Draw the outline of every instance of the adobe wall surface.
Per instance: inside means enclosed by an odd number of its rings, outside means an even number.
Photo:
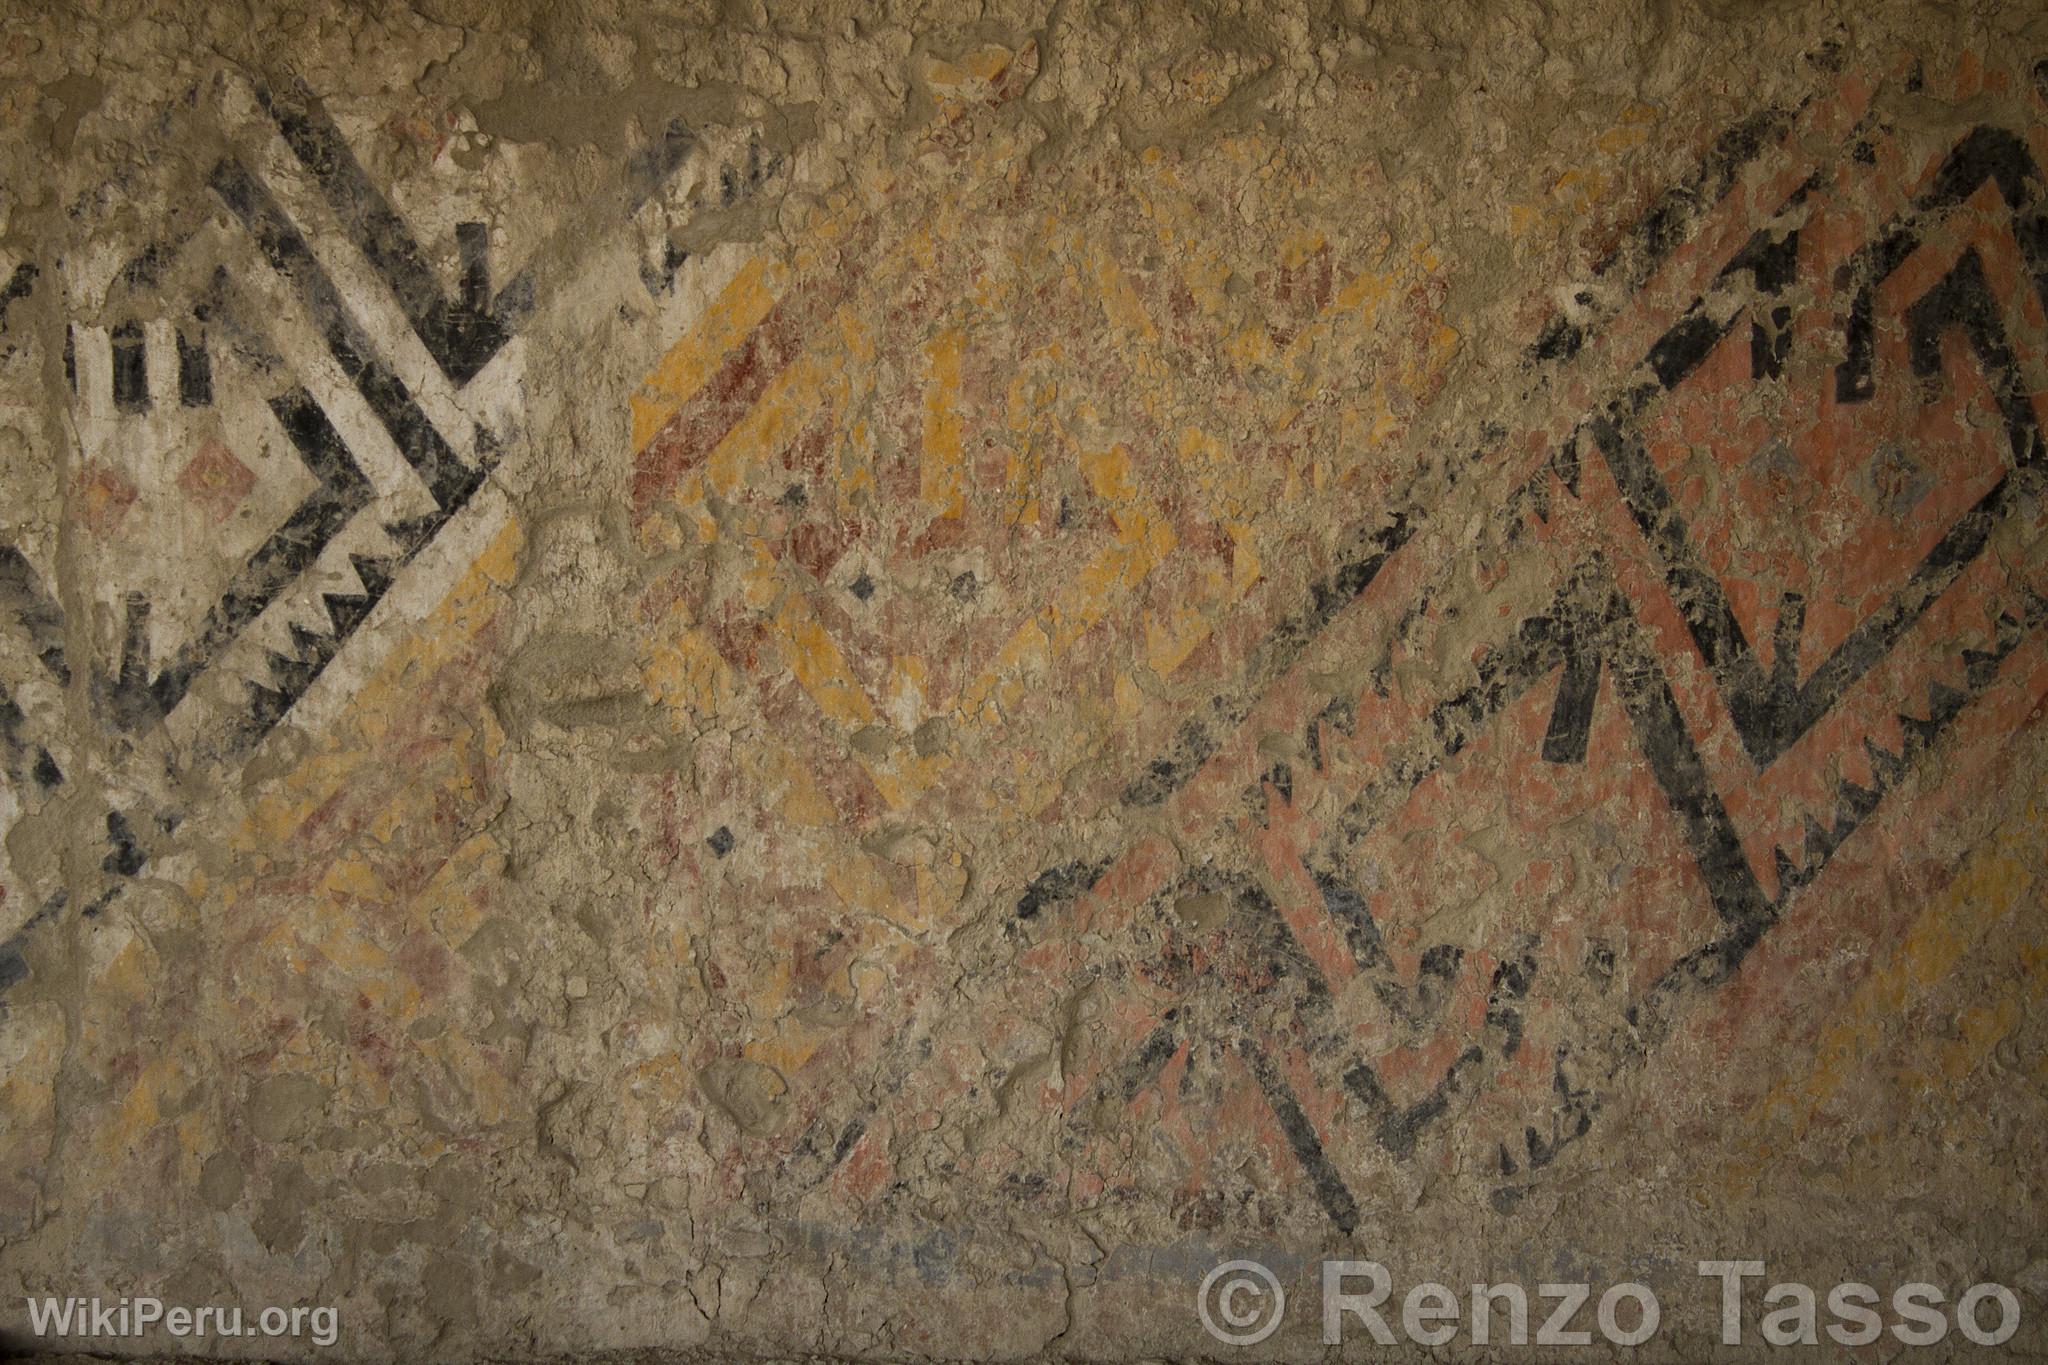
[[[1990,1360],[2048,1355],[2048,925],[2041,914],[2048,813],[2048,17],[2025,5],[1488,3],[525,4],[13,5],[0,36],[0,1348],[276,1360],[1326,1360],[1321,1260],[1380,1262],[1400,1299],[1418,1281],[1648,1286],[1663,1320],[1646,1343],[1528,1346],[1555,1359],[1767,1360],[1760,1299],[1770,1281],[1875,1287],[1930,1282],[1950,1301],[1945,1353]],[[249,1336],[36,1332],[31,1300],[242,1307]],[[1966,1341],[1952,1300],[1980,1282],[2007,1287],[2020,1324],[1996,1347]],[[1758,1260],[1738,1347],[1700,1260]],[[1265,1266],[1289,1310],[1258,1342],[1264,1287],[1198,1292],[1232,1258]],[[253,1330],[262,1308],[332,1310],[335,1340]],[[1487,1359],[1466,1319],[1440,1358]]]

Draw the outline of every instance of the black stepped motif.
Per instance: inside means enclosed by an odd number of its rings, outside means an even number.
[[[521,270],[493,296],[490,287],[488,229],[483,223],[465,222],[456,229],[462,287],[452,296],[444,291],[405,222],[370,180],[340,132],[302,84],[282,89],[260,88],[259,100],[300,162],[315,179],[354,244],[387,282],[413,329],[444,373],[458,385],[466,384],[500,351],[532,309],[534,282],[530,271]]]
[[[461,287],[452,294],[444,290],[409,227],[366,174],[341,133],[303,84],[259,89],[259,100],[302,165],[312,174],[352,242],[385,280],[413,329],[445,375],[457,385],[467,384],[504,346],[535,306],[535,281],[531,269],[522,269],[492,293],[488,224],[471,221],[456,225]],[[630,217],[679,169],[697,143],[695,132],[679,118],[668,123],[659,140],[630,159],[625,183],[624,216]],[[728,207],[757,188],[776,165],[763,163],[756,140],[744,175],[729,167],[722,172],[721,203]],[[656,283],[664,289],[687,255],[672,245]]]
[[[119,674],[106,693],[106,714],[124,729],[133,730],[166,717],[188,691],[194,678],[303,574],[373,495],[371,485],[315,400],[302,388],[296,388],[269,403],[279,423],[319,484],[244,563],[208,613],[196,637],[182,644],[155,677],[147,677],[149,603],[140,593],[128,598],[127,637]]]
[[[1717,300],[1753,289],[1757,297],[1774,298],[1788,287],[1799,235],[1795,230],[1776,240],[1760,232],[1722,272],[1714,287],[1648,350],[1642,377],[1586,426],[1645,538],[1662,560],[1669,588],[1720,687],[1744,745],[1760,766],[1771,763],[1814,726],[1984,550],[1992,530],[2016,503],[2039,492],[2044,452],[2043,437],[1976,247],[1966,248],[1945,275],[1904,311],[1911,367],[1924,382],[1940,378],[1942,337],[1961,331],[1985,372],[2006,428],[2012,470],[1982,497],[1913,568],[1905,583],[1801,682],[1797,682],[1797,602],[1770,672],[1761,667],[1719,583],[1632,426],[1656,401],[1685,383],[1734,325],[1742,309]],[[2041,208],[2023,193],[2039,196],[2042,178],[2018,139],[2002,130],[1978,128],[1947,157],[1930,190],[1858,254],[1850,270],[1859,287],[1849,313],[1850,353],[1837,370],[1837,394],[1842,401],[1865,401],[1874,395],[1872,291],[1917,249],[1940,212],[1954,209],[1984,182],[1997,182],[2013,215],[2015,233],[2044,306],[2048,306],[2048,236]],[[1765,375],[1780,373],[1785,350],[1772,340]],[[1754,277],[1749,287],[1734,281],[1739,272]],[[1806,197],[1811,181],[1787,205]]]
[[[1397,980],[1365,901],[1346,873],[1349,852],[1373,827],[1376,812],[1455,755],[1508,704],[1553,672],[1560,681],[1541,755],[1550,763],[1582,763],[1604,673],[1707,888],[1721,929],[1683,955],[1629,1002],[1613,1036],[1558,1050],[1549,1116],[1500,1146],[1496,1210],[1512,1210],[1529,1186],[1515,1183],[1593,1131],[1603,1089],[1662,1043],[1687,1001],[1728,981],[1800,892],[1999,675],[2004,660],[2048,625],[2048,604],[2029,589],[1997,616],[1991,641],[1958,652],[1960,685],[1930,683],[1925,716],[1902,715],[1899,753],[1862,739],[1873,776],[1869,786],[1838,779],[1827,823],[1809,818],[1800,856],[1776,851],[1777,894],[1765,894],[1699,754],[1661,662],[1605,561],[1595,552],[1553,604],[1480,661],[1472,684],[1434,709],[1420,748],[1381,770],[1306,862],[1356,964],[1397,1018],[1424,1019],[1431,980],[1456,964],[1441,956],[1412,983]],[[1662,561],[1674,600],[1726,698],[1739,739],[1758,768],[1768,766],[1839,703],[1983,552],[2000,520],[2042,493],[2044,443],[1978,249],[1966,247],[1946,274],[1904,310],[1908,355],[1918,383],[1939,382],[1942,339],[1959,331],[1982,368],[2002,416],[2008,472],[1947,531],[1896,592],[1800,683],[1796,680],[1803,602],[1786,596],[1771,670],[1761,668],[1634,430],[1635,421],[1681,384],[1746,316],[1753,379],[1782,379],[1790,349],[1784,295],[1793,282],[1800,242],[1795,212],[1821,185],[1816,171],[1731,258],[1711,285],[1646,352],[1641,365],[1502,509],[1511,521],[1551,518],[1554,485],[1578,498],[1583,454],[1594,450],[1613,474],[1636,526]],[[1157,806],[1188,781],[1291,662],[1360,595],[1427,514],[1500,440],[1484,430],[1464,455],[1422,472],[1379,522],[1355,534],[1356,551],[1266,638],[1240,685],[1216,697],[1124,793],[1124,806]],[[2048,213],[2041,174],[2014,133],[1978,127],[1948,154],[1929,189],[1855,257],[1849,351],[1836,376],[1844,402],[1873,396],[1873,290],[1911,256],[1931,229],[1987,182],[1996,183],[2036,293],[2048,307]],[[1233,922],[1274,966],[1263,990],[1288,990],[1303,1052],[1336,1063],[1339,1081],[1371,1122],[1373,1141],[1398,1158],[1481,1081],[1492,1053],[1483,1039],[1460,1051],[1424,1097],[1399,1107],[1328,1017],[1329,989],[1261,894],[1243,892]],[[1356,1225],[1357,1203],[1277,1065],[1226,1020],[1223,1027],[1267,1097],[1320,1203],[1340,1230]],[[1098,1093],[1133,1098],[1180,1048],[1206,1033],[1181,1005],[1098,1085]],[[1646,220],[1635,246],[1606,265],[1639,282],[1676,242],[1669,226],[1695,221],[1702,207],[1687,190]],[[1724,189],[1790,122],[1774,114],[1734,129],[1700,180]],[[1519,1000],[1535,970],[1534,957],[1489,988],[1487,1027],[1502,1055],[1520,1042]],[[1085,896],[1115,860],[1101,855],[1042,873],[1026,895],[1035,909]],[[1587,340],[1583,327],[1559,322],[1531,350],[1542,366],[1574,355]],[[1867,130],[1859,129],[1846,151],[1863,164]],[[1310,753],[1319,761],[1319,717],[1309,724]],[[1418,603],[1395,629],[1405,632],[1423,610]]]
[[[498,453],[491,432],[476,431],[477,462],[463,461],[357,322],[303,235],[260,180],[232,153],[219,160],[208,182],[274,270],[297,288],[326,348],[432,497],[432,510],[381,526],[395,553],[348,557],[362,591],[322,593],[328,629],[292,624],[290,653],[267,653],[265,681],[247,680],[247,707],[208,755],[210,761],[240,761],[279,723],[373,613],[403,571],[483,487]],[[162,722],[227,647],[299,581],[375,497],[353,454],[310,390],[294,382],[265,400],[319,485],[238,570],[196,634],[151,676],[146,598],[128,598],[123,655],[114,676],[86,676],[97,715],[114,733],[132,736]],[[336,211],[352,244],[390,287],[411,326],[444,374],[461,388],[501,351],[534,307],[535,279],[524,269],[492,293],[487,227],[470,221],[456,227],[461,287],[444,294],[416,240],[315,100],[297,87],[259,90],[259,102]],[[110,809],[103,882],[88,895],[56,890],[0,948],[0,993],[27,976],[26,948],[32,936],[69,910],[92,917],[149,865],[153,840],[178,828],[183,813],[169,810],[140,821]],[[175,328],[178,404],[199,409],[219,400],[214,347],[228,340],[267,373],[284,366],[261,332],[230,310],[224,269]],[[24,632],[36,657],[61,687],[72,683],[63,612],[18,548],[0,544],[0,616]],[[49,791],[66,777],[11,695],[0,695],[0,768],[16,786]],[[669,181],[697,145],[694,131],[678,118],[625,165],[619,205],[628,218]],[[140,323],[125,318],[108,335],[116,411],[140,415],[151,403],[148,349]],[[116,282],[132,291],[155,288],[182,242],[148,246],[124,266]],[[780,159],[763,160],[755,143],[743,177],[726,167],[720,190],[726,207],[758,188]],[[25,261],[0,288],[0,331],[9,326],[8,308],[35,287],[39,268]],[[77,330],[67,324],[62,343],[65,376],[75,393],[78,383]]]
[[[749,138],[743,165],[727,164],[720,168],[718,180],[718,206],[728,209],[753,195],[783,166],[784,160],[780,154],[765,151],[757,133]],[[691,259],[691,254],[670,238],[664,237],[654,255],[642,262],[639,272],[641,283],[651,297],[660,297],[673,291],[678,270]],[[688,150],[681,125],[671,125],[670,134],[677,148]]]

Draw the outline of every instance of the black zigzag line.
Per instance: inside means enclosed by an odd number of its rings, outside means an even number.
[[[298,579],[373,496],[372,486],[316,401],[300,386],[269,401],[274,415],[319,484],[244,563],[209,612],[199,633],[181,647],[146,689],[151,717],[167,716],[189,690],[192,680]],[[130,599],[128,652],[124,655],[120,695],[133,700],[140,690],[134,686],[143,652],[141,625],[147,619],[148,603],[138,595]],[[126,715],[130,729],[140,717]]]
[[[1796,602],[1770,674],[1759,665],[1718,578],[1711,571],[1632,424],[1659,398],[1684,383],[1733,327],[1741,308],[1714,300],[1732,296],[1737,268],[1751,270],[1760,293],[1778,293],[1791,276],[1783,261],[1764,258],[1760,237],[1732,261],[1715,288],[1651,346],[1643,364],[1647,373],[1587,425],[1642,535],[1664,564],[1667,586],[1720,687],[1744,746],[1760,766],[1774,761],[1825,715],[1853,683],[1879,661],[1977,556],[2013,501],[2039,489],[2044,441],[1975,247],[1966,250],[1943,278],[1906,309],[1910,361],[1923,382],[1940,376],[1940,340],[1951,329],[1961,329],[1985,369],[2005,423],[2014,471],[1987,492],[1927,554],[1901,587],[1818,665],[1802,685],[1796,679]],[[1991,179],[2010,186],[2008,202],[2039,179],[2032,169],[1984,170],[1983,145],[2006,146],[2008,141],[1979,128],[1947,159],[1935,185],[1908,216],[1910,226],[1890,230],[1857,271],[1881,281],[1919,245],[1921,217],[1934,209],[1959,202],[1973,185]],[[1866,284],[1854,307],[1867,329],[1871,284]],[[1840,381],[1858,400],[1874,392],[1863,380]],[[1796,230],[1769,247],[1787,255],[1796,248]],[[2048,250],[2036,262],[2039,281],[2048,286]],[[1867,354],[1844,362],[1843,375],[1871,362]]]
[[[350,562],[365,590],[361,593],[321,595],[331,628],[323,632],[294,624],[291,630],[294,651],[290,656],[270,652],[267,664],[273,686],[249,682],[249,709],[238,732],[237,749],[250,749],[274,728],[313,684],[386,595],[399,573],[460,507],[387,528],[387,534],[407,547],[401,554],[391,557],[350,555]]]
[[[1561,672],[1557,709],[1578,709],[1573,670],[1606,671],[1708,890],[1723,930],[1658,977],[1625,1012],[1628,1033],[1611,1050],[1625,1064],[1641,1060],[1664,1039],[1684,998],[1725,982],[1779,918],[1787,900],[1814,880],[1833,854],[1976,697],[1995,682],[2000,666],[2029,634],[2048,622],[2048,602],[2029,594],[2023,617],[2001,615],[1991,648],[1962,651],[1965,689],[1933,685],[1926,718],[1902,717],[1906,747],[1896,755],[1865,742],[1877,777],[1872,788],[1840,781],[1832,826],[1810,828],[1803,863],[1779,854],[1780,893],[1766,898],[1694,744],[1662,666],[1604,563],[1595,558],[1542,614],[1525,620],[1507,641],[1481,658],[1472,685],[1434,708],[1421,752],[1396,761],[1351,804],[1313,858],[1312,875],[1377,995],[1413,1026],[1428,1021],[1430,988],[1456,970],[1455,957],[1425,967],[1413,988],[1397,980],[1364,900],[1341,871],[1350,848],[1372,831],[1390,795],[1411,789],[1461,750],[1507,706],[1553,672]],[[1493,1062],[1513,1056],[1523,1037],[1519,1005],[1537,970],[1528,950],[1497,968],[1487,994],[1486,1041],[1464,1048],[1424,1097],[1403,1109],[1388,1097],[1373,1066],[1354,1056],[1340,1065],[1342,1082],[1372,1120],[1374,1141],[1398,1159],[1412,1154],[1421,1135],[1481,1082]],[[1601,1100],[1595,1089],[1569,1080],[1562,1052],[1555,1067],[1559,1096],[1547,1138],[1532,1127],[1522,1134],[1520,1164],[1501,1147],[1503,1174],[1542,1168],[1590,1131]],[[1346,1046],[1328,1013],[1329,987],[1291,940],[1259,945],[1275,974],[1259,995],[1290,980],[1307,986],[1298,1009],[1312,1056]],[[1183,1013],[1165,1023],[1105,1085],[1131,1098],[1153,1077],[1193,1026]],[[1341,1180],[1317,1143],[1311,1171],[1324,1204],[1323,1185]],[[1283,1077],[1270,1068],[1260,1083],[1299,1108]],[[1502,1186],[1495,1207],[1511,1208],[1522,1187]],[[1264,900],[1254,885],[1238,889],[1243,902]],[[1289,1133],[1299,1155],[1314,1134]],[[1242,1001],[1231,1012],[1249,1019],[1257,1005]]]
[[[1420,469],[1390,500],[1389,511],[1352,534],[1334,572],[1311,584],[1306,601],[1266,634],[1241,674],[1182,725],[1171,742],[1122,793],[1122,804],[1133,809],[1159,805],[1179,789],[1221,748],[1223,740],[1345,607],[1364,593],[1390,558],[1406,544],[1440,502],[1460,485],[1505,434],[1488,424],[1465,450],[1447,457],[1440,468]],[[1747,118],[1726,132],[1692,179],[1668,193],[1638,227],[1633,245],[1616,251],[1596,267],[1595,278],[1638,285],[1727,193],[1743,169],[1782,138],[1797,111],[1775,110]],[[1545,334],[1531,352],[1531,363],[1549,366],[1563,363],[1583,348],[1585,330],[1568,325]]]
[[[1250,712],[1257,700],[1348,602],[1364,592],[1393,553],[1399,550],[1427,518],[1430,504],[1416,495],[1430,476],[1418,473],[1394,502],[1384,521],[1359,533],[1337,572],[1311,586],[1309,602],[1270,631],[1241,677],[1183,725],[1172,743],[1123,794],[1124,805],[1139,807],[1161,804],[1219,750],[1223,737]],[[1779,295],[1791,282],[1798,241],[1797,230],[1779,235],[1767,229],[1758,231],[1721,271],[1713,291],[1697,301],[1654,346],[1646,359],[1651,375],[1616,403],[1614,417],[1633,416],[1657,396],[1682,382],[1726,335],[1744,300]],[[1639,225],[1634,247],[1609,257],[1598,270],[1638,284],[1674,249],[1681,236],[1733,185],[1740,170],[1782,137],[1796,111],[1771,111],[1740,123],[1725,136],[1693,183],[1675,190]],[[1563,361],[1583,349],[1584,327],[1559,321],[1531,351],[1533,361]],[[1772,315],[1773,329],[1753,321],[1753,364],[1764,374],[1772,373],[1784,360],[1783,315]],[[1440,497],[1451,491],[1498,434],[1484,432],[1471,458],[1450,463],[1429,490]],[[2031,219],[2023,232],[2034,261],[2048,262],[2048,226]],[[1818,171],[1790,194],[1779,212],[1799,205],[1820,186]],[[1744,737],[1769,734],[1762,722],[1752,721]],[[2048,265],[2035,265],[2048,302]],[[1700,198],[1701,186],[1715,190],[1712,201]],[[1976,165],[1968,155],[1957,164]]]
[[[194,677],[301,575],[371,496],[370,485],[315,400],[301,387],[271,400],[273,411],[320,484],[240,569],[209,615],[199,637],[185,645],[154,681],[145,672],[148,602],[137,594],[129,600],[128,636],[119,677],[95,680],[103,711],[134,726],[145,717],[161,718],[177,705]],[[115,807],[105,815],[111,850],[100,868],[109,881],[80,912],[93,916],[149,865],[149,853],[125,814]],[[335,637],[317,637],[297,627],[294,632],[303,646],[310,639],[323,651],[322,667],[390,583],[376,561],[354,557],[367,595],[326,599],[337,626]],[[18,549],[0,546],[0,580],[11,603],[31,622],[32,634],[61,628],[61,615],[43,597]],[[68,894],[59,890],[0,949],[0,994],[28,974],[23,950],[34,927],[54,920],[68,904]],[[237,733],[237,748],[248,748],[272,727],[320,671],[317,666],[288,677],[289,696],[274,693],[269,704],[254,704]],[[8,697],[0,707],[0,735],[6,742],[8,772],[13,776],[26,760],[27,743],[19,738],[20,709]],[[64,779],[47,749],[38,745],[28,776],[46,791]],[[175,813],[158,817],[156,825],[167,834],[180,822]],[[62,668],[61,652],[44,660],[55,672]]]
[[[1603,638],[1611,611],[1596,607],[1603,586],[1597,565],[1576,575],[1561,588],[1549,609],[1524,621],[1503,644],[1487,652],[1476,665],[1474,683],[1431,710],[1420,749],[1398,758],[1348,804],[1329,835],[1304,860],[1331,917],[1343,930],[1360,972],[1392,1014],[1418,1033],[1437,1018],[1463,954],[1444,944],[1426,951],[1414,986],[1399,980],[1366,902],[1344,871],[1351,850],[1377,827],[1382,812],[1465,749],[1500,713],[1550,673],[1562,669],[1556,712],[1585,712],[1590,721],[1590,698],[1579,695],[1586,676],[1597,678]],[[1483,1039],[1464,1048],[1422,1098],[1402,1108],[1387,1095],[1372,1064],[1353,1053],[1339,1064],[1342,1084],[1372,1119],[1374,1141],[1397,1160],[1411,1157],[1422,1135],[1520,1049],[1523,1037],[1522,1004],[1539,969],[1532,940],[1496,967],[1488,986]],[[1696,856],[1719,864],[1740,851],[1724,815],[1717,823],[1709,809],[1694,809],[1688,827]],[[1335,1019],[1306,1016],[1314,1051],[1351,1051]],[[1543,1141],[1532,1130],[1526,1135],[1531,1164],[1545,1164],[1560,1146],[1584,1134],[1578,1128]],[[1667,752],[1663,762],[1684,773],[1690,741],[1681,729],[1677,754]]]
[[[1375,1123],[1374,1138],[1382,1149],[1398,1159],[1412,1155],[1424,1131],[1449,1112],[1452,1104],[1483,1080],[1492,1059],[1510,1060],[1520,1048],[1523,1032],[1519,1001],[1528,992],[1536,973],[1536,960],[1526,949],[1519,957],[1497,965],[1489,985],[1485,1023],[1488,1044],[1471,1044],[1461,1051],[1423,1098],[1405,1107],[1397,1106],[1383,1089],[1376,1069],[1362,1059],[1353,1057],[1340,1076],[1345,1087],[1361,1104]]]
[[[208,613],[197,636],[180,646],[168,664],[152,678],[148,669],[148,600],[139,593],[128,596],[123,655],[114,677],[94,676],[93,699],[101,714],[120,730],[132,732],[157,722],[174,710],[199,674],[314,563],[357,512],[368,505],[374,491],[319,404],[302,385],[269,400],[271,411],[318,483],[314,490],[243,564]],[[22,622],[45,664],[61,683],[70,679],[62,641],[63,616],[17,548],[0,546],[0,602]],[[193,315],[229,335],[260,369],[275,370],[284,364],[261,330],[243,323],[230,303],[225,269],[215,271]],[[430,518],[392,529],[409,556],[445,519]],[[161,269],[166,251],[153,247],[140,254],[123,273],[148,279]]]

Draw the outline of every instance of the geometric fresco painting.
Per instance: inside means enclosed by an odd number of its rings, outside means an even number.
[[[1742,1360],[1792,1347],[2030,1360],[2043,1342],[2041,850],[2048,626],[2048,36],[2031,16],[1585,13],[1174,5],[988,14],[332,15],[273,5],[166,37],[140,19],[92,18],[105,58],[81,64],[45,15],[0,23],[0,106],[19,112],[0,262],[0,1268],[10,1351],[262,1359],[1311,1360],[1346,1353]]]
[[[1036,1100],[1068,1119],[1251,1085],[1329,1219],[1349,1232],[1360,1216],[1331,1145],[1364,1164],[1411,1160],[1454,1115],[1493,1115],[1487,1174],[1503,1210],[1595,1123],[1605,1086],[1644,1065],[1701,996],[1728,982],[1857,830],[1950,733],[2009,729],[2039,697],[2042,602],[2029,563],[1989,552],[1996,540],[2032,540],[2043,446],[2036,401],[2048,260],[2032,237],[2043,179],[2021,134],[1981,125],[1939,155],[1911,164],[1849,82],[1816,107],[1735,144],[1753,191],[1705,208],[1710,239],[1660,265],[1697,291],[1660,319],[1645,308],[1606,323],[1636,358],[1601,391],[1568,369],[1600,336],[1553,329],[1530,354],[1550,415],[1524,432],[1477,431],[1468,464],[1439,471],[1293,600],[1230,620],[1255,543],[1218,506],[1164,492],[1127,447],[1091,452],[1071,433],[1016,432],[1022,354],[982,358],[942,312],[919,353],[876,365],[909,376],[900,398],[835,393],[802,332],[839,347],[830,306],[905,261],[923,277],[986,260],[948,230],[884,254],[857,279],[807,282],[775,302],[716,372],[641,447],[635,505],[668,494],[707,540],[736,536],[763,587],[732,601],[689,603],[707,655],[755,682],[815,751],[853,744],[853,762],[819,778],[856,818],[982,797],[1034,816],[1031,789],[991,791],[982,769],[953,797],[945,752],[867,753],[859,740],[893,705],[914,734],[1001,731],[1013,707],[987,705],[987,660],[1084,656],[1092,634],[1165,642],[1169,668],[1221,616],[1263,676],[1223,679],[1206,707],[1152,721],[1160,754],[1122,787],[1053,797],[1061,815],[1119,825],[1163,807],[1188,839],[1221,825],[1222,851],[1198,862],[1163,856],[1155,837],[1050,866],[1014,890],[1010,933],[1027,937],[1054,915],[1130,954],[1083,965],[1053,952],[1002,1009],[1025,1019],[1093,979],[1120,999],[1098,1071],[1042,1085]],[[1428,507],[1480,478],[1504,489],[1472,564],[1384,592]],[[1488,622],[1430,691],[1391,683],[1459,615]],[[1380,618],[1360,691],[1325,686],[1299,662],[1339,632],[1357,652],[1375,633],[1351,618]],[[1096,300],[1127,300],[1132,350],[1159,332],[1113,260],[1095,257]],[[925,640],[933,588],[968,604],[966,634]],[[861,494],[893,481],[912,517],[891,527],[860,516]],[[869,1115],[854,1111],[804,1131],[853,1157]],[[1198,1203],[1217,1134],[1176,1133]],[[1104,518],[1082,523],[1050,462],[1064,457]],[[1291,729],[1286,760],[1243,742],[1250,717]],[[1447,917],[1428,869],[1451,869],[1474,908]],[[1616,847],[1543,849],[1543,832],[1570,823]],[[1814,165],[1775,144],[1793,133],[1840,142]],[[945,865],[914,863],[917,904],[944,897]],[[840,413],[877,402],[894,443]],[[1021,600],[1004,575],[1055,586],[1048,602]],[[1511,576],[1525,615],[1483,590]],[[1063,538],[1062,575],[1030,541]],[[1444,586],[1460,569],[1478,574],[1478,594]],[[1084,1137],[1067,1133],[1049,1154],[1070,1162]],[[1001,755],[1020,780],[1041,754]],[[1826,337],[1846,318],[1846,357]]]

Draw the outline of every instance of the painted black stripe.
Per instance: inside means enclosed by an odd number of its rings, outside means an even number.
[[[267,192],[238,161],[227,157],[215,166],[210,183],[217,194],[248,228],[271,265],[285,278],[295,282],[332,355],[368,403],[406,461],[416,471],[444,513],[458,508],[484,479],[483,472],[462,464],[395,373],[374,356],[374,349],[304,239]]]
[[[387,283],[413,329],[443,372],[456,384],[465,384],[493,358],[531,311],[534,285],[529,271],[521,271],[493,298],[488,296],[488,237],[483,223],[464,223],[457,228],[458,249],[463,267],[463,285],[456,298],[445,293],[405,222],[370,180],[340,132],[302,85],[284,94],[267,87],[258,90],[259,100],[298,159],[315,179],[351,241]]]
[[[1239,1036],[1235,1048],[1260,1087],[1324,1211],[1338,1229],[1348,1235],[1358,1224],[1358,1208],[1350,1189],[1328,1157],[1320,1139],[1292,1091],[1264,1050],[1248,1036]]]
[[[199,407],[210,405],[213,399],[212,366],[204,335],[189,336],[181,329],[176,335],[177,351],[179,363],[179,395],[181,407]]]
[[[330,542],[371,499],[373,488],[315,400],[300,387],[270,401],[276,418],[320,484],[240,568],[194,638],[183,645],[148,688],[159,714],[168,714],[182,698],[195,677],[314,562]]]
[[[1225,736],[1243,722],[1264,694],[1341,613],[1368,588],[1386,562],[1411,538],[1419,516],[1409,511],[1395,511],[1379,524],[1354,536],[1352,553],[1335,572],[1310,584],[1306,603],[1280,622],[1260,642],[1236,683],[1212,697],[1203,714],[1185,721],[1171,747],[1150,763],[1144,775],[1129,785],[1122,796],[1123,805],[1140,808],[1159,805],[1182,786],[1219,750]]]
[[[39,578],[21,551],[12,545],[0,545],[0,608],[14,616],[28,633],[31,645],[46,670],[61,684],[68,685],[71,675],[65,651],[63,612],[44,588]]]
[[[148,387],[146,345],[140,324],[130,320],[115,327],[111,333],[112,397],[117,410],[131,414],[146,411],[150,403]]]
[[[0,329],[4,329],[7,324],[8,311],[14,303],[27,296],[32,290],[39,275],[38,267],[33,262],[21,262],[12,271],[4,287],[0,287]]]

